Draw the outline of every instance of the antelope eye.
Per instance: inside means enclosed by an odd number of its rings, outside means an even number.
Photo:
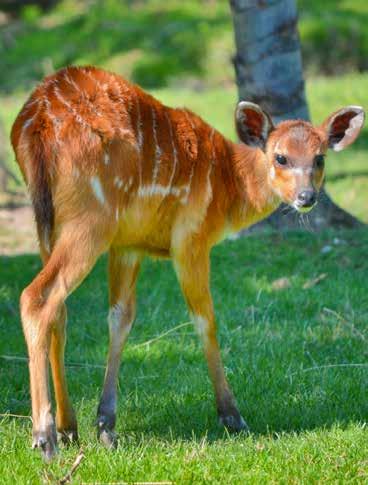
[[[287,160],[285,156],[279,154],[278,153],[275,157],[276,162],[280,165],[285,166],[287,164]]]
[[[316,167],[321,168],[324,166],[324,162],[325,156],[322,154],[318,155],[316,155],[314,160],[315,162]]]

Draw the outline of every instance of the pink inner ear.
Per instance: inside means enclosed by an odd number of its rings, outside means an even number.
[[[261,114],[254,110],[250,109],[245,109],[244,111],[245,117],[243,121],[243,122],[247,129],[252,135],[261,136],[263,127],[263,118]]]
[[[331,131],[331,135],[334,136],[343,137],[347,128],[349,127],[350,120],[356,116],[358,114],[352,111],[349,111],[336,117],[333,121],[330,129]]]

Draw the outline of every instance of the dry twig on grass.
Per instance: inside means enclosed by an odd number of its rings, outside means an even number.
[[[58,485],[63,485],[71,482],[72,476],[80,465],[82,461],[85,457],[83,450],[84,449],[81,449],[78,454],[69,472],[62,478],[58,481]]]

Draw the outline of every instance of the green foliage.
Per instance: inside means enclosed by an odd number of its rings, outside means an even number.
[[[145,261],[138,283],[138,317],[124,353],[119,382],[120,403],[117,428],[122,440],[116,453],[105,452],[96,442],[93,423],[103,378],[103,367],[107,348],[107,306],[106,257],[102,259],[81,287],[68,299],[69,337],[66,358],[70,389],[79,417],[81,442],[87,457],[76,473],[75,482],[121,482],[170,480],[180,483],[266,483],[366,482],[368,442],[363,423],[367,416],[367,367],[353,367],[366,362],[368,303],[366,292],[368,261],[363,255],[368,243],[367,230],[360,232],[326,233],[319,235],[302,233],[274,234],[223,243],[212,252],[212,285],[222,351],[227,372],[242,411],[252,430],[252,436],[230,437],[217,426],[212,393],[201,348],[192,326],[182,327],[150,344],[138,346],[189,320],[170,262]],[[26,356],[16,303],[21,290],[41,268],[38,257],[28,255],[0,259],[0,356]],[[30,451],[30,421],[11,417],[1,419],[0,444],[0,463],[3,483],[39,483],[46,475],[39,454]],[[0,411],[26,416],[30,411],[26,362],[1,358],[0,373]],[[78,449],[73,447],[62,451],[61,456],[47,471],[60,479],[69,470]],[[319,284],[303,290],[304,284],[322,273],[328,274]],[[273,282],[280,278],[288,278],[289,287],[277,291]],[[330,244],[331,251],[323,255],[321,249]]]
[[[368,3],[364,0],[298,0],[300,20],[299,25],[302,43],[304,64],[308,73],[338,74],[353,70],[363,71],[368,69],[368,31],[366,27],[368,20]]]
[[[14,85],[26,87],[34,80],[41,78],[47,71],[47,66],[56,69],[71,63],[87,63],[111,66],[144,86],[149,87],[166,85],[172,78],[186,76],[202,77],[205,73],[205,65],[209,43],[221,31],[228,30],[229,18],[225,4],[221,2],[213,9],[204,11],[197,2],[133,2],[129,5],[116,0],[110,0],[106,2],[94,2],[91,7],[72,13],[67,9],[65,13],[60,7],[36,25],[26,23],[19,25],[17,29],[11,25],[4,27],[2,34],[9,41],[0,48],[0,53],[5,69],[0,72],[0,88],[12,91]],[[26,11],[32,14],[28,6]]]
[[[30,85],[53,70],[72,63],[91,63],[112,69],[132,79],[145,87],[158,87],[178,83],[188,83],[196,79],[207,85],[218,85],[233,79],[234,75],[230,60],[234,52],[232,24],[228,0],[201,0],[171,1],[155,0],[137,1],[103,0],[73,2],[65,0],[43,15],[35,5],[28,5],[23,9],[21,19],[0,26],[0,55],[2,66],[0,73],[0,90],[13,91],[15,87],[28,89]],[[299,24],[305,68],[308,74],[338,74],[349,71],[367,70],[368,48],[368,8],[365,0],[298,0],[300,19]]]

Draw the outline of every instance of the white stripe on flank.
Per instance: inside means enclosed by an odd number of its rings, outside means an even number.
[[[126,98],[125,100],[124,94],[130,94],[130,90],[125,86],[124,87],[125,89],[123,93],[122,89],[122,85],[118,81],[114,75],[108,72],[109,76],[109,80],[111,85],[115,86],[117,92],[118,106],[118,112],[121,121],[121,125],[126,124],[128,125],[128,129],[121,126],[117,127],[121,135],[127,134],[132,135],[132,124],[131,117],[129,111],[130,107]],[[124,113],[126,116],[126,120],[123,116]]]
[[[180,197],[182,191],[187,189],[187,187],[176,187],[164,186],[158,184],[154,185],[147,185],[139,187],[138,192],[138,197],[147,197],[156,195],[160,195],[164,197],[168,195],[172,195],[178,198]],[[181,199],[182,204],[186,202],[185,199]]]
[[[142,152],[144,140],[143,135],[142,125],[141,114],[139,99],[138,95],[136,98],[137,116],[136,126],[137,136],[138,149],[139,157],[138,161],[139,169],[139,188],[142,184]]]
[[[171,189],[169,186],[165,186],[152,184],[150,185],[140,186],[138,190],[138,196],[141,197],[145,197],[155,195],[160,195],[165,196],[169,194]]]
[[[126,184],[124,190],[125,192],[129,192],[128,191],[131,187],[133,183],[133,177],[130,177],[128,182]]]
[[[143,134],[142,127],[141,112],[140,107],[139,98],[138,95],[136,99],[137,113],[136,129],[137,131],[137,139],[139,150],[140,151],[142,150],[143,144]]]
[[[45,106],[45,111],[50,120],[51,120],[55,136],[56,143],[59,144],[60,140],[59,141],[60,127],[60,120],[52,113],[50,100],[49,100],[47,96],[46,96],[44,100]]]
[[[192,162],[191,171],[189,177],[188,184],[185,189],[186,190],[186,194],[184,198],[182,200],[183,203],[187,203],[188,201],[192,185],[192,181],[194,174],[195,164],[193,160]],[[191,119],[186,111],[184,111],[186,117],[189,123],[191,124],[193,131],[195,131],[195,128]],[[212,129],[212,130],[211,134],[213,138],[214,129]]]
[[[58,100],[67,107],[70,112],[75,116],[76,121],[84,126],[88,127],[89,126],[76,110],[62,95],[58,87],[59,86],[54,85],[54,93]]]
[[[32,123],[39,113],[41,106],[42,103],[40,101],[37,105],[37,108],[33,116],[24,122],[22,127],[20,139],[20,143],[23,143],[22,138],[25,133],[27,129]],[[28,149],[28,143],[27,145],[27,151]]]
[[[158,143],[157,130],[157,122],[156,113],[154,109],[154,107],[151,108],[152,117],[152,121],[153,137],[155,149],[155,163],[153,173],[152,181],[152,185],[156,184],[160,167],[162,151]]]
[[[171,175],[169,181],[169,187],[171,187],[172,186],[176,170],[178,158],[177,154],[177,150],[174,137],[171,121],[167,111],[165,113],[169,128],[169,133],[172,146],[173,162],[173,167]]]
[[[26,130],[32,123],[37,113],[34,114],[34,115],[23,123],[22,132]]]
[[[71,77],[70,77],[68,72],[66,71],[65,71],[63,76],[66,81],[71,85],[72,85],[75,90],[80,94],[84,94],[83,93],[81,89]]]
[[[102,205],[105,203],[105,199],[102,187],[100,180],[97,176],[93,176],[90,180],[90,183],[95,196]]]
[[[106,83],[102,84],[98,81],[95,76],[94,77],[90,71],[83,68],[82,67],[82,72],[94,82],[100,90],[105,91],[106,91],[107,85]]]
[[[189,114],[184,108],[184,113],[187,120],[191,126],[193,130],[194,132],[195,130],[195,126],[189,115]]]

